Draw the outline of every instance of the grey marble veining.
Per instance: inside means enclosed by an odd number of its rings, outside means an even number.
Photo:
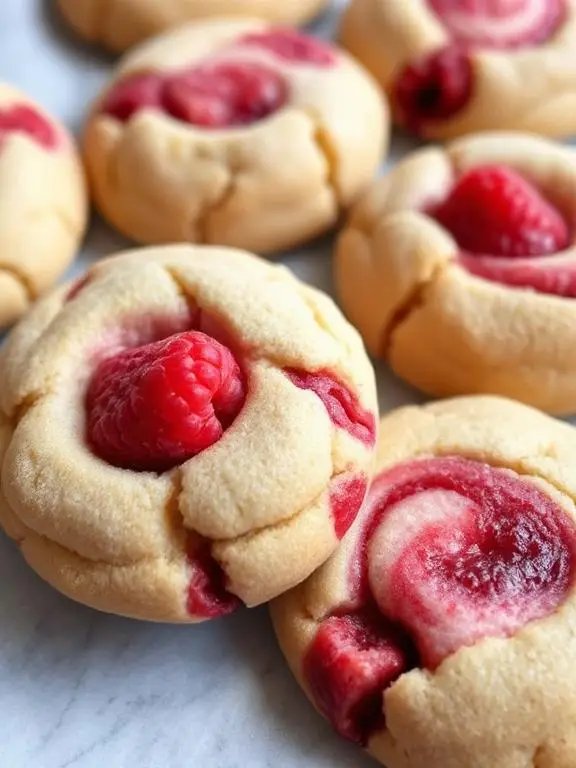
[[[0,533],[0,768],[303,768],[368,768],[373,762],[335,736],[309,705],[290,675],[275,644],[266,609],[244,611],[226,619],[193,628],[149,625],[100,614],[69,601],[49,588],[27,568],[13,544]],[[51,0],[0,0],[0,78],[24,88],[77,132],[81,124],[87,103],[95,96],[113,66],[112,58],[69,37],[50,10]],[[326,239],[282,259],[301,277],[331,292],[330,241]],[[95,218],[80,258],[69,274],[77,273],[93,260],[128,244]],[[386,409],[415,398],[379,365],[378,371],[382,406]],[[326,16],[319,26],[325,33],[334,22],[335,14]]]

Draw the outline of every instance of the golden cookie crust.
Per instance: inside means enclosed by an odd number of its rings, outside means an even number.
[[[187,587],[191,573],[185,547],[205,542],[226,576],[227,589],[248,605],[260,604],[302,580],[332,553],[338,542],[330,510],[330,488],[349,476],[368,477],[373,449],[333,423],[318,396],[293,384],[283,372],[286,368],[329,371],[350,390],[369,413],[377,414],[374,374],[359,337],[327,296],[299,282],[286,270],[239,250],[182,246],[134,250],[95,265],[78,294],[67,301],[69,288],[60,288],[42,300],[14,330],[0,353],[0,456],[2,471],[0,520],[7,533],[18,541],[25,559],[44,579],[72,598],[104,611],[152,620],[182,622],[200,620],[186,609]],[[97,350],[143,344],[156,318],[169,318],[172,329],[189,329],[191,302],[222,325],[242,351],[247,368],[248,398],[239,416],[217,443],[175,469],[160,474],[119,469],[97,458],[85,444],[84,396]]]
[[[306,24],[327,6],[327,0],[283,0],[279,2],[272,0],[57,0],[57,5],[61,13],[77,34],[89,41],[101,44],[116,52],[122,52],[149,37],[159,34],[168,29],[198,19],[233,15],[261,18],[273,24],[288,25]]]
[[[345,311],[374,355],[385,357],[398,375],[425,392],[437,396],[481,393],[506,395],[552,413],[566,413],[576,411],[576,303],[571,299],[508,286],[474,276],[457,263],[458,246],[448,231],[421,211],[424,206],[443,199],[459,174],[479,165],[505,163],[530,180],[572,221],[576,191],[576,155],[572,149],[528,134],[498,133],[472,135],[441,148],[429,147],[410,154],[385,177],[377,181],[355,206],[336,247],[335,272],[338,292]],[[547,264],[573,263],[576,251],[574,247],[547,258]]]
[[[84,134],[84,152],[95,201],[103,215],[124,234],[142,243],[185,241],[228,245],[262,253],[290,248],[333,227],[342,208],[348,207],[374,176],[388,142],[388,114],[377,87],[368,74],[343,52],[336,51],[336,61],[330,68],[296,65],[255,47],[234,47],[234,42],[244,34],[270,29],[265,21],[221,19],[187,25],[144,44],[123,60],[112,85],[120,78],[140,71],[165,72],[207,60],[259,62],[280,71],[292,89],[289,103],[269,117],[251,125],[219,130],[205,130],[182,123],[159,111],[144,109],[123,123],[98,111],[106,91],[94,106]]]
[[[55,147],[47,148],[25,133],[17,130],[0,137],[0,330],[11,324],[23,314],[34,300],[52,286],[72,260],[85,229],[87,217],[87,194],[82,167],[73,140],[64,127],[22,92],[10,85],[0,82],[0,110],[15,106],[30,107],[51,125],[57,137]]]
[[[422,125],[421,134],[429,138],[443,140],[482,130],[513,130],[533,132],[552,137],[569,136],[576,130],[576,0],[566,0],[566,18],[555,34],[543,44],[509,51],[478,48],[471,51],[474,86],[473,96],[463,109],[448,119]],[[339,35],[342,44],[370,70],[386,92],[390,94],[396,76],[407,64],[450,43],[450,34],[424,0],[352,0],[343,15]]]
[[[573,585],[561,606],[546,618],[530,622],[510,638],[488,638],[450,654],[434,671],[415,668],[400,676],[382,695],[387,725],[369,739],[367,750],[388,768],[565,768],[576,764],[576,740],[572,724],[576,715],[576,697],[571,683],[576,656],[576,593]],[[478,396],[449,400],[420,407],[412,406],[398,409],[381,420],[375,475],[400,462],[420,457],[458,455],[512,471],[548,494],[571,521],[576,520],[576,477],[572,469],[576,446],[575,429],[526,406],[502,398]],[[322,620],[350,601],[348,582],[349,564],[363,521],[361,512],[337,551],[309,580],[272,602],[272,617],[280,645],[296,678],[313,704],[313,698],[303,673],[303,660]]]

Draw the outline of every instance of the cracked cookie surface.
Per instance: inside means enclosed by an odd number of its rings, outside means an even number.
[[[130,251],[97,264],[75,285],[62,287],[40,301],[15,328],[0,353],[0,459],[2,466],[0,520],[7,533],[18,541],[25,559],[43,578],[70,597],[105,611],[157,621],[189,622],[218,617],[241,606],[262,603],[302,580],[329,556],[355,518],[365,496],[374,448],[377,410],[374,375],[360,339],[328,297],[296,280],[287,270],[237,250],[183,245]]]
[[[576,155],[571,148],[523,133],[474,134],[447,145],[445,149],[431,147],[410,154],[358,201],[338,242],[335,265],[338,292],[348,316],[359,329],[373,354],[387,358],[395,372],[413,385],[436,396],[476,393],[502,394],[554,413],[568,413],[576,411],[575,369],[576,267],[574,202],[576,198]]]
[[[95,202],[106,218],[123,233],[143,243],[184,241],[230,245],[264,253],[290,248],[329,229],[371,179],[381,159],[388,137],[387,110],[374,82],[350,57],[325,43],[290,30],[278,30],[261,21],[227,19],[188,25],[142,45],[122,62],[116,78],[95,105],[85,130],[84,147]]]
[[[88,41],[99,43],[114,51],[124,51],[145,39],[186,22],[209,17],[242,16],[260,18],[275,24],[297,25],[306,23],[328,5],[327,0],[284,0],[280,3],[273,0],[56,0],[63,16],[76,32]]]
[[[87,198],[82,169],[73,141],[64,128],[24,94],[8,84],[0,83],[0,331],[19,318],[36,298],[50,288],[71,261],[84,231],[87,215]]]
[[[481,130],[522,130],[555,137],[572,135],[576,127],[576,0],[368,0],[352,0],[344,14],[340,31],[341,41],[374,75],[390,98],[395,120],[412,131],[425,137],[443,140]]]
[[[278,639],[292,671],[313,704],[342,736],[363,746],[388,768],[555,768],[574,764],[576,755],[572,724],[576,713],[576,696],[570,682],[576,657],[576,481],[573,470],[576,435],[574,429],[524,405],[496,397],[477,396],[397,409],[380,422],[375,476],[365,504],[335,554],[305,582],[272,602],[272,615]]]

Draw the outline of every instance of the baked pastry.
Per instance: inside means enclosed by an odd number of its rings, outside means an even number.
[[[22,92],[4,82],[0,84],[0,331],[23,314],[34,300],[55,282],[71,261],[84,231],[87,215],[87,198],[82,170],[72,138],[65,128]]]
[[[144,243],[186,241],[233,245],[262,253],[291,247],[323,232],[336,222],[341,208],[349,205],[372,177],[380,161],[388,131],[385,108],[373,79],[345,54],[323,42],[293,31],[273,29],[263,21],[228,19],[191,24],[143,45],[124,60],[115,79],[96,104],[85,131],[85,155],[96,203],[105,217],[124,234]]]
[[[248,16],[261,18],[276,24],[297,25],[307,23],[327,5],[327,0],[283,0],[279,2],[272,0],[57,0],[57,4],[63,16],[78,34],[88,41],[100,43],[114,51],[123,51],[144,39],[160,33],[171,27],[193,20],[214,16]]]
[[[576,0],[376,0],[352,0],[343,18],[340,34],[343,44],[374,74],[391,98],[395,119],[410,130],[433,139],[447,139],[479,130],[521,130],[559,137],[576,132]]]
[[[573,149],[532,135],[495,133],[472,136],[458,140],[443,149],[432,147],[410,154],[359,200],[337,245],[336,284],[344,307],[373,353],[387,358],[397,374],[425,392],[440,396],[473,393],[502,394],[551,412],[566,413],[576,411],[576,264],[574,242],[576,187],[576,155]]]
[[[471,397],[396,410],[381,421],[376,465],[377,471],[366,503],[336,553],[309,580],[272,603],[273,621],[283,650],[294,674],[313,703],[341,735],[363,745],[388,768],[555,768],[576,765],[574,666],[576,662],[576,476],[574,472],[575,429],[516,402],[490,397]]]
[[[285,269],[236,250],[181,246],[136,250],[95,265],[83,280],[46,296],[14,330],[0,353],[0,453],[3,457],[0,520],[7,533],[18,541],[25,559],[39,575],[68,596],[101,610],[149,620],[191,622],[223,615],[239,606],[260,604],[303,579],[331,554],[363,502],[372,461],[377,413],[374,374],[359,337],[327,296],[299,282]]]

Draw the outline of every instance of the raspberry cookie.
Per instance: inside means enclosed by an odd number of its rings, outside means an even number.
[[[570,135],[576,131],[576,0],[353,0],[343,18],[341,33],[342,42],[374,74],[391,97],[396,120],[411,130],[427,137],[444,139],[479,130],[524,130],[552,136]]]
[[[0,330],[18,318],[41,293],[51,286],[71,261],[85,228],[87,212],[86,193],[80,162],[72,140],[63,127],[20,91],[5,83],[0,83]]]
[[[96,104],[85,131],[85,153],[96,202],[105,217],[123,233],[143,243],[183,241],[228,244],[264,253],[288,248],[323,232],[335,223],[342,208],[348,206],[371,179],[381,159],[388,132],[386,111],[375,83],[347,55],[318,40],[290,31],[271,28],[265,22],[227,19],[192,24],[143,45],[123,62],[116,78]]]
[[[214,16],[247,16],[261,18],[276,24],[296,25],[308,22],[328,4],[327,0],[230,0],[57,0],[57,4],[64,17],[77,33],[88,41],[100,43],[114,51],[123,51],[148,37],[158,34],[169,28],[194,20]]]
[[[0,357],[0,453],[3,457],[0,518],[7,533],[17,540],[27,561],[42,577],[71,598],[105,611],[157,621],[192,622],[224,615],[242,604],[260,604],[302,580],[330,555],[353,520],[364,499],[375,439],[376,404],[374,375],[357,333],[348,325],[329,298],[295,279],[288,271],[237,250],[172,246],[131,252],[96,265],[82,281],[49,295],[15,328]]]
[[[435,396],[476,393],[503,394],[556,413],[576,412],[576,250],[573,242],[576,223],[576,152],[545,139],[521,134],[483,134],[458,140],[445,149],[429,148],[413,153],[371,189],[357,205],[338,243],[336,261],[337,284],[344,307],[374,354],[387,358],[396,372],[413,385]]]
[[[389,768],[556,768],[576,765],[574,668],[576,663],[576,477],[574,473],[575,429],[516,402],[490,397],[473,397],[396,410],[381,422],[376,474],[365,506],[336,553],[306,582],[273,603],[275,628],[291,668],[312,702],[342,736],[362,745]]]

